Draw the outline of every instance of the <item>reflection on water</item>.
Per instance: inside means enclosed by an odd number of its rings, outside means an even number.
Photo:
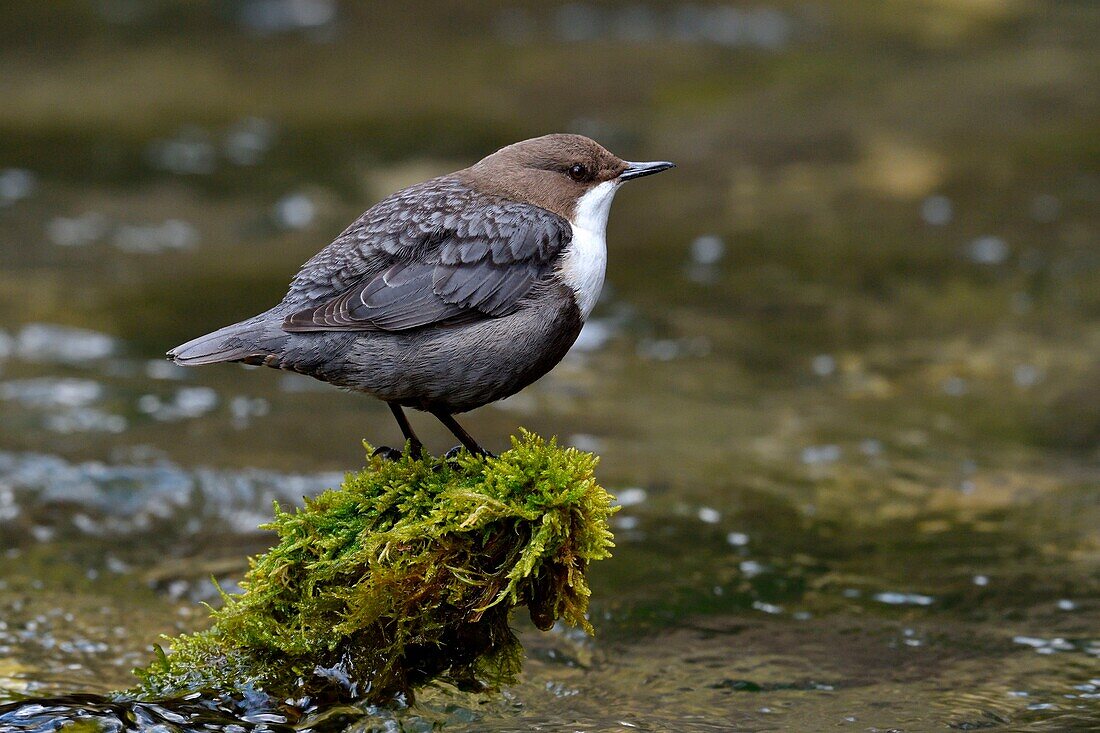
[[[200,627],[213,578],[230,590],[268,538],[256,530],[275,501],[293,505],[362,463],[361,437],[380,445],[399,439],[384,406],[295,375],[231,367],[187,371],[160,359],[166,347],[259,311],[280,298],[294,269],[380,195],[474,160],[502,143],[560,128],[592,134],[625,156],[676,159],[678,172],[620,196],[610,221],[608,290],[569,358],[531,389],[467,417],[473,433],[499,451],[520,424],[602,454],[600,477],[619,499],[616,558],[593,570],[595,640],[521,627],[529,658],[522,683],[491,697],[430,688],[409,709],[271,710],[192,700],[133,708],[99,698],[63,698],[59,708],[0,712],[0,730],[45,729],[80,709],[156,731],[206,724],[221,730],[637,730],[1090,730],[1100,721],[1100,373],[1096,102],[1089,73],[1098,11],[1087,4],[896,3],[883,15],[844,2],[731,4],[635,3],[446,7],[279,0],[203,4],[108,1],[56,9],[18,1],[0,36],[0,413],[0,702],[124,689],[158,637]],[[416,423],[433,451],[445,451],[454,441],[430,420]]]

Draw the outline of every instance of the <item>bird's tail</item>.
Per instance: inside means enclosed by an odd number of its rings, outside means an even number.
[[[218,330],[192,340],[174,348],[167,352],[167,358],[180,365],[193,366],[215,363],[241,361],[253,363],[262,362],[271,352],[260,345],[264,340],[264,322],[257,319],[251,319]]]

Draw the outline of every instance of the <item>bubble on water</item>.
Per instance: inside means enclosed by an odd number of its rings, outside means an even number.
[[[943,392],[949,396],[958,397],[966,395],[968,391],[968,385],[966,380],[961,377],[953,376],[945,380],[942,385]]]
[[[0,523],[13,520],[21,514],[21,508],[16,502],[14,489],[0,485]],[[0,630],[3,630],[3,622],[0,620]],[[4,589],[0,586],[0,592]]]
[[[975,586],[984,587],[988,586],[989,582],[989,578],[984,575],[976,575],[972,577],[972,582]]]
[[[29,170],[18,168],[7,168],[0,170],[0,206],[5,206],[29,197],[34,193],[37,187],[37,176]]]
[[[932,226],[943,226],[949,224],[953,217],[953,206],[952,202],[948,197],[941,195],[933,195],[928,197],[922,202],[921,209],[921,217],[924,222]]]
[[[637,344],[637,354],[644,359],[658,361],[670,361],[675,359],[682,354],[680,345],[675,339],[644,339]]]
[[[715,282],[718,277],[718,270],[715,266],[720,262],[724,255],[725,249],[725,244],[721,237],[714,235],[702,235],[692,241],[689,250],[689,260],[686,270],[686,274],[689,279],[696,282],[706,284]]]
[[[94,331],[52,324],[38,324],[26,325],[16,338],[15,353],[23,361],[73,364],[106,358],[114,354],[117,348],[117,342],[110,336]]]
[[[931,606],[935,599],[931,596],[921,594],[886,591],[877,593],[873,596],[874,600],[889,605],[908,605]]]
[[[626,515],[617,515],[612,518],[612,524],[617,529],[627,531],[635,529],[639,526],[640,522],[638,517]]]
[[[108,571],[120,575],[128,573],[132,570],[132,566],[120,558],[113,555],[108,555],[105,559],[105,564]]]
[[[752,578],[766,571],[766,567],[758,561],[752,560],[745,560],[739,563],[739,571],[747,578]]]
[[[578,450],[594,453],[599,453],[603,450],[604,444],[603,440],[593,435],[582,433],[570,435],[567,443]]]
[[[801,453],[801,460],[803,464],[810,465],[825,465],[833,463],[841,459],[842,452],[840,446],[836,445],[821,445],[819,446],[810,446],[803,449]]]
[[[98,213],[91,212],[75,217],[55,217],[46,224],[46,236],[52,244],[67,247],[77,247],[89,245],[101,239],[107,233],[108,225],[107,218]]]
[[[636,352],[640,358],[655,361],[670,361],[683,357],[706,357],[711,351],[711,341],[705,337],[697,337],[688,339],[641,339],[636,346]]]
[[[709,524],[717,524],[721,519],[721,515],[719,511],[713,508],[704,506],[699,508],[697,512],[698,519],[703,522]]]
[[[175,397],[175,404],[183,415],[189,417],[196,417],[214,409],[218,402],[216,393],[213,389],[206,387],[189,387],[178,390]]]
[[[95,381],[72,378],[43,378],[16,380],[0,383],[0,399],[15,401],[28,406],[39,407],[74,407],[88,405],[100,399],[104,391],[102,385]]]
[[[750,538],[748,534],[741,532],[731,532],[727,534],[726,539],[727,543],[735,547],[743,547],[748,545],[750,541]]]
[[[200,237],[196,228],[188,222],[177,219],[169,219],[161,223],[141,224],[122,224],[117,227],[112,236],[112,244],[120,250],[132,253],[153,254],[171,250],[186,250],[192,248],[198,244]]]
[[[703,6],[695,4],[678,4],[667,10],[640,3],[611,7],[591,2],[575,2],[553,8],[549,15],[549,23],[541,22],[526,10],[510,8],[501,11],[494,22],[497,37],[508,44],[526,43],[544,28],[548,28],[557,40],[572,43],[593,42],[603,39],[630,43],[649,42],[666,39],[684,43],[717,45],[735,49],[745,48],[775,51],[787,47],[795,34],[795,24],[787,13],[775,7],[740,8],[727,5]]]
[[[988,235],[976,239],[967,246],[967,256],[973,263],[984,265],[998,265],[1003,263],[1009,258],[1010,250],[1006,242],[999,237]]]
[[[1060,217],[1062,206],[1060,199],[1054,195],[1048,194],[1041,194],[1034,197],[1031,202],[1029,209],[1031,217],[1034,221],[1041,223],[1051,223],[1055,221]]]
[[[860,441],[859,446],[860,453],[866,456],[871,457],[879,456],[884,452],[884,447],[881,441],[877,439],[870,438]]]
[[[317,207],[311,198],[303,193],[294,193],[283,197],[273,206],[273,216],[277,224],[284,228],[291,229],[304,229],[314,222],[317,211]]]
[[[644,488],[636,487],[623,488],[615,494],[618,505],[625,507],[633,506],[641,504],[646,501],[648,496],[647,492]]]
[[[226,131],[223,147],[226,159],[234,165],[243,166],[254,166],[261,162],[264,156],[274,144],[277,130],[275,124],[269,120],[258,117],[245,117],[234,124]]]
[[[692,262],[702,265],[713,265],[717,263],[723,258],[725,250],[725,244],[722,238],[716,235],[702,235],[694,239],[690,246],[690,254]]]
[[[196,126],[189,126],[181,129],[174,138],[153,140],[146,149],[146,159],[153,167],[181,175],[206,175],[214,172],[217,165],[217,151],[208,131]]]
[[[1074,645],[1063,638],[1059,637],[1048,639],[1023,635],[1013,636],[1012,641],[1017,644],[1033,648],[1037,653],[1044,654],[1051,654],[1057,652],[1073,651],[1075,649]]]
[[[590,319],[583,326],[571,349],[573,351],[582,353],[593,352],[603,348],[615,334],[616,330],[607,319]]]
[[[254,418],[266,416],[270,411],[270,405],[268,401],[262,398],[241,396],[234,396],[229,403],[229,407],[234,427],[239,430],[248,427]]]
[[[184,387],[177,390],[171,399],[167,401],[154,394],[143,395],[138,401],[138,410],[160,421],[173,421],[200,417],[216,408],[218,401],[217,393],[210,387]]]
[[[187,372],[186,368],[165,359],[157,359],[147,361],[144,369],[146,376],[152,379],[163,380],[179,380],[185,378]]]
[[[1013,367],[1013,380],[1016,385],[1022,388],[1028,388],[1036,385],[1041,379],[1041,372],[1035,365],[1029,364],[1023,364]]]
[[[752,608],[770,614],[774,615],[783,613],[783,608],[777,605],[771,604],[761,601],[754,601],[752,604]]]
[[[238,8],[238,21],[247,31],[263,36],[303,30],[314,30],[333,24],[337,16],[337,7],[336,0],[245,0]]]
[[[30,532],[31,536],[37,541],[42,543],[50,542],[55,536],[56,532],[53,528],[41,525],[36,525],[31,527]]]
[[[831,354],[820,354],[813,357],[811,361],[811,369],[814,374],[819,377],[828,377],[834,374],[837,366],[836,360]]]
[[[1056,604],[1058,609],[1062,611],[1073,611],[1077,609],[1077,604],[1073,601],[1069,599],[1059,599]]]

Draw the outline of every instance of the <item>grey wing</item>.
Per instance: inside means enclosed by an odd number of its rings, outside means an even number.
[[[564,219],[544,209],[499,199],[492,204],[466,208],[440,217],[436,210],[419,229],[419,240],[388,256],[384,270],[366,275],[329,300],[295,312],[284,320],[283,329],[290,332],[375,330],[403,331],[438,323],[453,323],[503,316],[514,311],[535,283],[547,275],[557,257],[571,239],[571,228]]]

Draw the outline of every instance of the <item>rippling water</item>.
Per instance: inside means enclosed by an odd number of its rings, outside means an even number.
[[[56,9],[14,2],[0,38],[0,474],[0,706],[0,730],[54,730],[62,719],[96,718],[103,729],[338,730],[1093,730],[1100,724],[1100,267],[1094,78],[1098,12],[1088,4],[892,4],[889,18],[848,3],[471,5],[464,12],[330,2],[137,3],[115,0]],[[408,709],[304,710],[189,700],[142,706],[93,696],[128,687],[159,636],[202,627],[215,580],[230,590],[269,538],[256,528],[272,510],[333,485],[363,461],[363,441],[394,444],[399,436],[385,407],[295,375],[225,366],[188,371],[161,360],[164,349],[276,302],[295,268],[371,202],[396,188],[469,163],[504,142],[560,128],[592,134],[626,157],[674,159],[680,168],[621,194],[611,218],[608,290],[569,358],[530,390],[467,417],[470,432],[497,451],[519,424],[601,455],[600,477],[619,499],[616,558],[593,569],[595,639],[519,626],[530,655],[522,682],[494,697],[430,688]],[[413,416],[433,452],[454,443],[439,426]]]

